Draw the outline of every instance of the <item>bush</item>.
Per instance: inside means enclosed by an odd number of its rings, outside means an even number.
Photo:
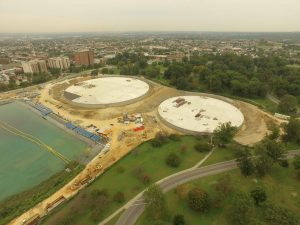
[[[113,196],[113,200],[119,203],[121,203],[125,201],[125,196],[123,192],[118,192]]]
[[[300,169],[296,170],[296,175],[298,180],[300,180]]]
[[[254,217],[254,208],[253,199],[247,194],[243,193],[239,193],[235,195],[235,196],[232,203],[231,209],[229,214],[231,223],[229,224],[236,225],[244,225],[251,224],[252,221]]]
[[[200,142],[198,143],[194,146],[194,149],[199,152],[207,152],[211,150],[213,146],[211,144],[207,143],[204,143]]]
[[[145,185],[150,183],[151,181],[151,179],[149,175],[147,174],[143,174],[140,179],[141,179],[141,180]]]
[[[176,134],[171,134],[170,136],[169,134],[169,139],[173,141],[180,141],[180,136]]]
[[[187,198],[189,190],[190,190],[190,186],[187,184],[184,184],[177,186],[175,190],[175,192],[178,197],[178,198],[182,200]]]
[[[208,210],[210,206],[210,202],[208,194],[203,190],[200,188],[195,188],[191,190],[190,190],[188,194],[188,199],[189,207],[193,210],[201,213],[206,211]]]
[[[176,216],[175,214],[173,221],[173,225],[185,225],[185,222],[184,215],[178,214]]]
[[[261,187],[260,187],[253,189],[250,193],[251,197],[254,199],[255,205],[259,206],[261,203],[266,201],[267,200],[267,196],[265,190]]]
[[[174,153],[170,153],[166,158],[165,161],[168,166],[173,167],[178,167],[180,165],[181,161],[180,157],[178,155]]]
[[[143,167],[138,167],[133,170],[133,175],[137,178],[144,184],[145,184],[145,185],[150,183],[151,179],[150,177],[145,171]]]
[[[300,169],[300,156],[296,156],[293,161],[293,165],[296,170]]]
[[[151,145],[154,147],[159,147],[168,142],[168,140],[167,136],[166,136],[161,132],[160,132],[156,134],[155,138],[151,141]]]
[[[103,68],[101,71],[102,74],[108,74],[108,68]]]
[[[290,211],[280,206],[276,206],[271,204],[268,204],[264,212],[264,217],[266,221],[273,225],[297,225],[299,224],[299,220],[295,214],[294,214]]]
[[[180,148],[180,152],[181,154],[185,154],[187,151],[187,146],[186,145],[182,145]]]
[[[289,167],[289,163],[288,160],[284,159],[283,159],[279,161],[279,165],[284,168],[288,168]]]

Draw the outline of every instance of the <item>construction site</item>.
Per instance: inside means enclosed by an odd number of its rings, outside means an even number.
[[[209,97],[201,96],[180,96],[172,98],[166,100],[159,105],[158,110],[160,117],[170,126],[174,127],[174,128],[186,133],[196,134],[209,134],[214,132],[214,130],[224,123],[231,123],[232,126],[236,127],[240,127],[244,121],[244,117],[240,110],[228,103],[224,101]]]
[[[103,147],[87,165],[84,170],[71,181],[57,192],[14,220],[9,224],[27,224],[31,221],[46,215],[54,208],[66,200],[77,194],[84,187],[95,179],[116,162],[126,155],[137,146],[146,141],[154,138],[158,132],[166,134],[191,134],[212,133],[221,123],[230,122],[234,126],[239,127],[235,140],[244,145],[252,145],[263,139],[268,132],[267,125],[270,122],[280,123],[281,121],[252,105],[244,102],[232,100],[219,96],[202,93],[190,93],[167,87],[140,77],[136,78],[122,76],[122,78],[113,76],[109,78],[101,75],[96,79],[90,76],[84,76],[48,84],[39,90],[37,95],[29,100],[35,104],[40,104],[52,111],[50,112],[64,122],[66,131],[88,136],[95,141],[104,140]]]
[[[99,107],[104,105],[107,107],[111,106],[128,104],[140,99],[148,93],[149,89],[149,85],[145,82],[139,79],[127,77],[114,77],[104,77],[98,78],[76,83],[65,90],[64,95],[71,103],[76,104],[80,106],[93,107]]]

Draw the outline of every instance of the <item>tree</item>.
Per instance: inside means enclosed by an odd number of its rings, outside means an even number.
[[[288,124],[286,124],[284,128],[285,132],[284,140],[287,141],[295,142],[299,144],[300,144],[300,120],[293,118],[291,118]]]
[[[211,144],[207,143],[200,142],[198,143],[194,146],[194,149],[199,152],[207,152],[211,150],[213,146]]]
[[[231,178],[228,174],[224,176],[223,176],[219,179],[218,180],[215,188],[218,193],[223,197],[225,197],[232,191]]]
[[[180,157],[178,155],[174,153],[170,153],[166,158],[165,161],[168,166],[173,167],[178,167],[180,165],[181,161]]]
[[[97,76],[99,72],[99,70],[97,68],[95,71],[94,69],[91,73],[92,76]]]
[[[151,145],[154,147],[159,147],[168,142],[168,140],[167,136],[160,132],[156,134],[155,138],[151,141]]]
[[[164,196],[161,189],[157,184],[152,184],[144,193],[144,200],[146,204],[146,211],[147,213],[151,218],[156,220],[164,218],[166,216],[167,212],[166,204]]]
[[[248,194],[244,193],[240,193],[236,194],[233,200],[231,210],[230,208],[229,218],[233,225],[245,225],[250,224],[254,215],[254,205],[253,200]]]
[[[291,114],[293,114],[297,112],[297,104],[298,106],[297,98],[291,95],[284,95],[280,100],[280,102],[278,106],[278,110],[282,113]]]
[[[272,167],[273,163],[273,162],[272,158],[265,154],[263,154],[257,157],[256,156],[255,163],[255,168],[256,174],[260,177],[262,177],[269,173]]]
[[[218,127],[214,132],[214,136],[217,141],[217,142],[220,146],[224,146],[230,142],[232,141],[236,131],[237,131],[236,127],[231,126],[231,123],[229,122],[227,123],[225,123]]]
[[[267,200],[267,196],[265,191],[262,187],[258,187],[254,189],[250,192],[251,197],[254,199],[255,205],[259,206],[261,203],[266,201]]]
[[[173,221],[173,225],[185,225],[185,222],[184,215],[178,214],[174,216]]]
[[[271,133],[268,135],[268,138],[272,140],[274,140],[278,139],[280,135],[280,131],[279,127],[273,124],[272,124],[270,128]]]
[[[188,192],[188,202],[191,209],[193,210],[201,213],[206,211],[208,210],[210,206],[210,202],[208,194],[203,190],[200,188],[194,188]]]
[[[289,210],[286,209],[280,206],[278,206],[271,204],[267,204],[264,211],[264,218],[266,222],[268,222],[273,225],[299,225],[299,220],[296,215]]]
[[[180,136],[176,134],[171,134],[170,136],[169,134],[169,139],[173,141],[177,141],[175,142],[180,141]]]
[[[238,167],[240,168],[241,172],[244,176],[249,176],[253,174],[255,170],[253,161],[251,157],[252,156],[249,150],[247,149],[243,149],[243,150],[239,152],[237,160]]]
[[[282,143],[280,142],[276,142],[275,140],[265,139],[260,143],[255,146],[255,150],[257,154],[258,155],[265,154],[271,158],[275,161],[279,161],[282,157],[283,159],[283,154],[285,153],[285,149]]]
[[[300,155],[299,155],[295,157],[293,161],[293,165],[296,170],[300,170]]]
[[[125,196],[123,192],[118,192],[113,196],[113,200],[119,203],[121,203],[125,201]]]
[[[103,68],[101,71],[102,74],[108,74],[109,71],[108,68]]]

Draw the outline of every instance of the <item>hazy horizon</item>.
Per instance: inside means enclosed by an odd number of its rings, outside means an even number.
[[[300,32],[300,1],[294,0],[250,0],[167,0],[163,1],[155,0],[150,1],[144,0],[71,0],[60,1],[58,0],[0,0],[0,33],[48,33],[111,32],[115,33],[120,32]]]

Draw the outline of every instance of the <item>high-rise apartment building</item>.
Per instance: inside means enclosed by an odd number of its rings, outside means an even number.
[[[84,51],[77,52],[75,53],[74,60],[77,64],[82,65],[89,65],[94,64],[94,52],[90,50],[82,50]]]
[[[47,61],[48,67],[51,68],[57,68],[63,70],[65,70],[69,68],[70,66],[70,61],[68,57],[57,57],[53,58],[49,58]]]
[[[22,65],[24,73],[30,73],[34,74],[45,73],[47,72],[47,65],[45,60],[33,60],[26,62],[22,62]]]

